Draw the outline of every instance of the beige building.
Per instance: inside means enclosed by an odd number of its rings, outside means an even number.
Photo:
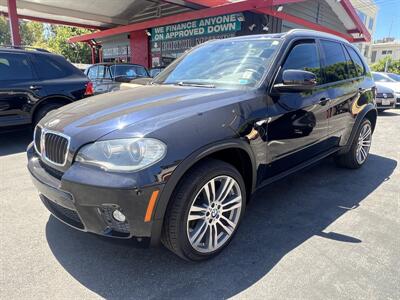
[[[400,41],[396,41],[393,39],[387,39],[382,41],[378,41],[378,43],[374,43],[372,46],[371,53],[371,58],[369,61],[370,63],[374,63],[385,57],[389,56],[393,59],[395,60],[399,60],[400,58]]]
[[[371,42],[359,43],[356,44],[360,51],[367,59],[370,63],[372,53],[371,49],[372,47],[376,25],[376,19],[378,11],[378,7],[373,0],[350,0],[357,13],[359,17],[370,33],[371,35]]]

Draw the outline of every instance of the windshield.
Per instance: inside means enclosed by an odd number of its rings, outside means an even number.
[[[191,85],[213,87],[218,86],[222,86],[230,88],[254,87],[258,84],[269,67],[272,59],[277,50],[280,43],[278,39],[261,39],[259,40],[230,40],[211,42],[194,49],[173,63],[155,78],[154,83],[159,84],[168,84]]]
[[[392,79],[398,82],[400,82],[400,75],[399,75],[392,73],[387,73],[386,75]]]
[[[114,78],[117,77],[127,77],[131,78],[142,77],[147,77],[149,76],[146,69],[143,67],[135,65],[114,65],[109,69],[111,69],[111,73]]]
[[[151,77],[154,77],[158,75],[163,69],[164,68],[154,68],[150,70],[149,73]]]
[[[392,79],[385,74],[375,73],[373,73],[373,75],[374,81],[379,82],[394,82],[396,81]]]

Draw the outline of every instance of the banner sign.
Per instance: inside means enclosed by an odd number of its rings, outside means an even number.
[[[239,19],[243,16],[240,12],[235,14],[231,14],[212,17],[201,19],[159,27],[153,28],[151,30],[151,42],[159,41],[163,41],[180,39],[211,35],[240,31],[241,29],[241,22]]]
[[[115,47],[103,47],[103,57],[105,58],[109,58],[126,57],[130,55],[130,46],[119,46]]]

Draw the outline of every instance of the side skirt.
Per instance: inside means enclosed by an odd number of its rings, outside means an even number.
[[[256,191],[270,184],[288,176],[301,170],[312,165],[329,156],[336,153],[337,152],[342,148],[340,147],[336,147],[326,152],[320,154],[307,161],[304,162],[294,167],[267,179],[260,184],[256,189]]]

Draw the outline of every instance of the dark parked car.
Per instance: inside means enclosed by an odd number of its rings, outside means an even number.
[[[121,89],[121,84],[130,82],[135,79],[145,78],[149,78],[150,76],[146,68],[143,66],[135,64],[119,63],[99,63],[101,64],[96,64],[87,69],[85,73],[93,83],[94,89],[95,94],[98,94],[110,92],[117,91]]]
[[[27,150],[29,170],[45,206],[60,220],[79,230],[117,238],[150,238],[151,243],[156,244],[160,241],[168,248],[181,257],[189,260],[203,260],[216,255],[228,244],[236,232],[252,193],[261,187],[324,158],[333,155],[340,166],[354,169],[362,166],[367,160],[377,116],[374,83],[367,65],[353,45],[334,36],[307,30],[294,30],[287,33],[239,37],[208,42],[191,50],[175,61],[149,85],[129,90],[94,97],[78,104],[72,104],[45,117],[37,126],[33,142]]]
[[[12,126],[28,124],[35,124],[50,111],[93,94],[92,88],[91,84],[86,76],[61,56],[50,53],[44,50],[31,48],[17,48],[0,46],[0,127]]]

